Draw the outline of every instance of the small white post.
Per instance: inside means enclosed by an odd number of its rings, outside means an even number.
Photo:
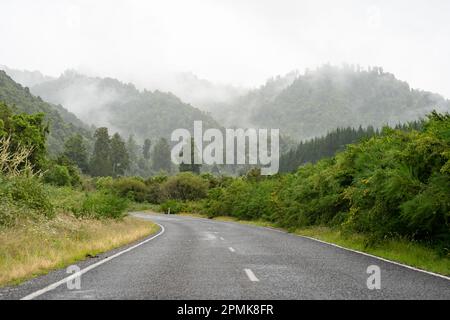
[[[168,215],[170,215],[170,206],[168,209]]]

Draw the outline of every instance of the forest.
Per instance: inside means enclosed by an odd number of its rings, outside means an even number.
[[[244,220],[265,220],[283,228],[292,229],[317,225],[336,227],[348,232],[367,234],[373,243],[389,238],[403,238],[428,244],[446,256],[450,246],[450,187],[450,115],[432,112],[417,131],[414,127],[393,129],[386,127],[379,133],[358,143],[350,144],[334,156],[301,166],[293,173],[262,177],[258,169],[252,169],[246,175],[236,178],[207,174],[197,175],[185,172],[172,177],[160,176],[145,180],[126,178],[101,180],[103,185],[122,194],[127,194],[135,200],[161,204],[161,209],[167,211],[169,207],[172,213],[183,212],[194,212],[206,214],[210,217],[229,216]]]
[[[409,84],[396,78],[393,74],[386,71],[380,67],[370,67],[366,68],[356,65],[345,65],[341,67],[325,65],[315,69],[307,70],[303,73],[290,73],[285,76],[269,79],[266,84],[257,89],[252,90],[247,94],[239,97],[228,106],[224,107],[225,114],[217,119],[227,119],[226,115],[230,115],[232,123],[239,126],[253,126],[261,128],[280,128],[282,135],[289,136],[298,140],[306,140],[325,135],[329,132],[337,129],[350,127],[357,128],[361,125],[364,129],[370,126],[380,128],[386,125],[395,126],[420,119],[433,110],[444,112],[448,111],[450,102],[438,94],[411,88]]]
[[[163,212],[200,214],[210,218],[229,217],[239,220],[258,221],[291,231],[308,227],[323,226],[347,234],[361,234],[367,238],[366,246],[375,246],[391,238],[423,245],[442,257],[449,257],[450,250],[450,114],[436,111],[428,113],[426,117],[390,126],[358,126],[338,127],[312,139],[296,140],[289,136],[282,137],[281,173],[268,177],[262,176],[259,166],[243,166],[229,170],[225,166],[175,165],[170,162],[171,144],[165,137],[149,129],[141,130],[138,139],[132,133],[124,137],[122,133],[104,126],[88,126],[68,111],[59,112],[62,107],[45,102],[1,72],[0,79],[0,117],[0,229],[13,231],[26,221],[52,221],[56,223],[62,219],[73,219],[90,224],[94,221],[123,221],[128,211],[134,208],[155,210]],[[129,107],[139,99],[169,98],[165,94],[141,92],[113,81],[121,89],[136,93]]]
[[[350,129],[336,132],[320,140],[302,144],[297,148],[320,145],[319,141],[327,141],[340,132],[364,138],[360,141],[344,146],[338,143],[342,150],[318,160],[312,157],[322,151],[321,147],[311,154],[309,163],[300,165],[293,173],[283,173],[270,177],[261,177],[259,168],[253,168],[241,177],[218,176],[188,167],[180,168],[181,173],[169,176],[170,169],[163,155],[170,152],[167,142],[163,139],[153,148],[154,160],[150,162],[150,142],[145,143],[140,159],[148,166],[151,162],[158,174],[146,179],[139,177],[124,177],[125,172],[133,162],[127,150],[131,147],[117,133],[110,136],[107,128],[98,128],[94,135],[95,142],[92,155],[88,155],[81,136],[75,135],[67,141],[63,153],[54,160],[46,155],[45,138],[48,130],[43,120],[43,114],[30,115],[22,114],[14,115],[6,105],[1,104],[2,135],[8,149],[3,148],[4,153],[27,155],[18,164],[7,160],[3,167],[5,172],[21,172],[30,166],[29,170],[41,170],[42,178],[31,178],[36,182],[84,189],[89,182],[105,199],[120,199],[160,205],[163,209],[171,208],[172,213],[187,211],[203,213],[211,217],[228,215],[247,220],[267,220],[287,229],[315,225],[335,226],[354,232],[369,234],[374,240],[390,237],[406,237],[411,240],[427,242],[447,253],[450,243],[449,222],[450,176],[450,115],[433,112],[423,122],[395,128],[386,127],[378,133],[372,129],[355,131]],[[76,212],[80,214],[88,209],[91,198],[88,191],[86,201]],[[31,203],[40,209],[47,209],[45,201],[33,199]],[[114,203],[115,212],[125,208]],[[6,222],[11,214],[6,214],[1,220]],[[28,197],[36,192],[19,193]]]

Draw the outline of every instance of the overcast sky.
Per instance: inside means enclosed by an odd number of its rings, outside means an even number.
[[[137,77],[156,78],[166,73],[191,71],[201,77],[217,82],[258,87],[270,76],[286,73],[294,69],[302,71],[328,62],[335,64],[344,63],[381,66],[416,87],[438,92],[450,98],[450,0],[378,0],[313,0],[166,0],[162,1],[62,0],[0,0],[0,63],[16,68],[38,70],[51,75],[57,75],[67,68],[73,68],[105,76],[112,76],[127,80]]]

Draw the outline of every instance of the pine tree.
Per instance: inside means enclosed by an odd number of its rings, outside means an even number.
[[[360,126],[357,130],[351,127],[343,128],[339,128],[333,131],[329,132],[324,136],[305,141],[300,142],[296,147],[292,148],[281,156],[280,161],[280,172],[291,172],[296,170],[302,165],[309,163],[315,163],[321,159],[334,156],[336,153],[344,150],[347,144],[354,143],[364,138],[379,134],[379,131],[374,129],[373,126],[369,126],[365,129]]]
[[[111,176],[113,172],[112,168],[111,153],[111,143],[107,128],[103,127],[97,129],[94,135],[95,141],[93,153],[91,159],[90,167],[90,171],[92,176]]]
[[[166,139],[162,138],[161,138],[155,146],[154,146],[152,154],[152,166],[154,170],[155,171],[159,172],[160,171],[165,171],[169,173],[170,173],[171,169],[171,156],[170,147]]]
[[[82,172],[87,173],[89,169],[87,149],[82,136],[79,134],[77,134],[72,136],[65,142],[63,155],[78,166]]]
[[[143,147],[143,156],[145,160],[149,160],[150,158],[151,141],[150,139],[145,139]]]
[[[111,153],[112,173],[114,177],[124,174],[125,170],[129,168],[129,156],[126,148],[125,143],[119,134],[115,133],[111,140]]]
[[[129,164],[127,172],[128,175],[139,175],[139,167],[138,165],[140,153],[140,148],[138,144],[137,144],[135,140],[134,135],[130,135],[126,143],[126,148],[129,158]]]

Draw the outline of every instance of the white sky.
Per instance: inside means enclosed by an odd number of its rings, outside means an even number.
[[[302,71],[328,62],[335,64],[343,63],[380,66],[415,87],[438,92],[450,98],[450,0],[313,0],[174,0],[148,1],[128,0],[124,1],[102,0],[0,0],[0,63],[15,68],[37,70],[55,76],[70,67],[105,76],[112,76],[130,80],[143,77],[156,78],[166,73],[191,71],[201,77],[217,82],[258,87],[270,76],[286,73],[294,69]]]

